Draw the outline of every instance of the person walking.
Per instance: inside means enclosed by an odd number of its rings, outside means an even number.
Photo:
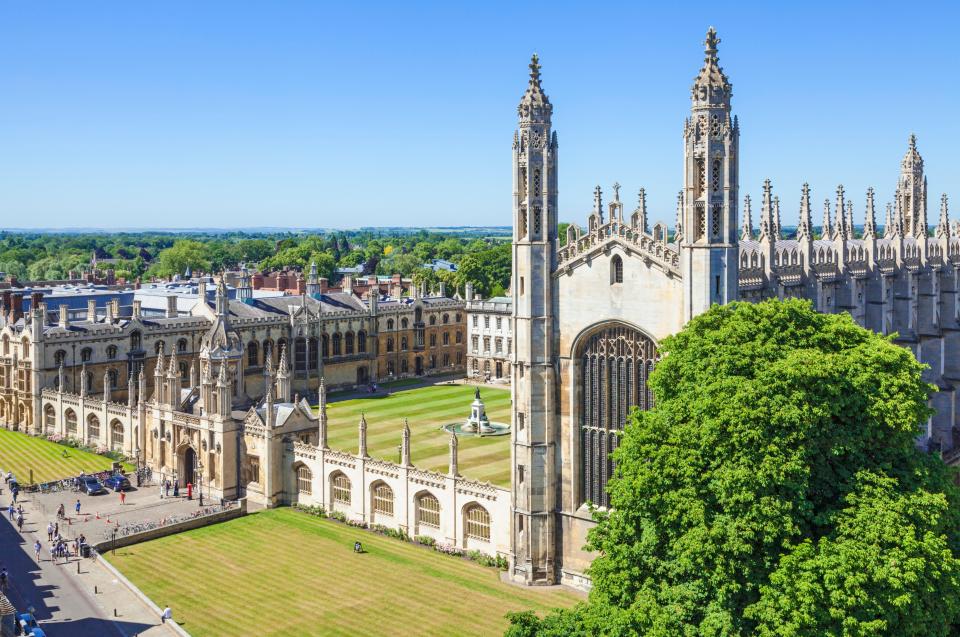
[[[79,517],[80,512],[81,508],[81,504],[80,499],[77,499],[75,506],[75,511],[77,516]]]
[[[161,500],[164,499],[164,485],[162,481],[159,484],[159,496]]]
[[[169,606],[165,606],[165,607],[161,614],[161,623],[165,623],[167,621],[172,620],[172,610]]]
[[[198,492],[199,506],[201,509],[203,506],[203,492],[202,487],[201,487]]]
[[[125,504],[125,500],[126,494],[125,496],[125,491],[120,491],[120,502],[121,506]]]
[[[36,558],[37,563],[39,564],[41,560],[41,550],[42,546],[39,539],[34,542],[34,547]]]
[[[15,505],[12,501],[8,509],[9,515],[9,519],[12,521],[16,520],[15,519],[15,514],[16,510]]]
[[[57,516],[58,520],[66,519],[65,518],[65,507],[64,503],[60,503],[57,510]]]
[[[18,531],[22,533],[23,529],[24,517],[22,513],[18,513],[17,516],[16,522],[17,522]]]
[[[54,526],[54,537],[58,537],[59,535],[59,522],[56,522]]]
[[[16,503],[18,497],[19,489],[18,487],[14,487],[11,491],[12,496],[14,503]]]
[[[47,527],[48,541],[53,541],[54,527],[52,522],[50,522]]]
[[[9,575],[6,567],[3,567],[0,571],[0,592],[6,593],[8,589],[9,581]]]

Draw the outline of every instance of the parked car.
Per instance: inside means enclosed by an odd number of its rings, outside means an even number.
[[[113,474],[104,481],[104,485],[115,492],[120,491],[128,491],[132,489],[132,486],[129,480],[125,476],[118,474]]]
[[[80,488],[81,492],[91,495],[95,495],[102,494],[107,492],[103,485],[96,477],[90,476],[86,476],[80,479]]]

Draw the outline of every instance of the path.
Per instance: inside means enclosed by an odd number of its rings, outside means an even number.
[[[11,578],[8,596],[18,610],[34,607],[34,614],[47,635],[54,637],[168,637],[174,633],[170,628],[160,625],[158,617],[133,592],[120,582],[101,564],[88,559],[72,558],[67,564],[51,562],[46,530],[47,520],[38,510],[31,494],[24,494],[20,501],[24,507],[25,522],[22,536],[5,512],[0,523],[0,564],[7,567]],[[39,538],[43,546],[40,565],[34,559],[33,542]],[[74,536],[68,529],[67,537]]]

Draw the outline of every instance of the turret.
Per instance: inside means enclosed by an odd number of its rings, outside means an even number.
[[[804,183],[802,187],[802,191],[797,231],[797,239],[802,257],[805,272],[810,273],[813,259],[813,232],[812,213],[810,203],[810,193],[808,183]]]
[[[763,189],[763,195],[760,224],[760,228],[758,239],[764,263],[764,268],[768,278],[772,277],[775,260],[775,244],[776,238],[774,234],[775,223],[774,219],[771,183],[769,179],[765,179]]]
[[[631,226],[644,234],[650,234],[645,192],[645,188],[640,188],[638,195],[638,204],[631,218]]]
[[[751,241],[754,237],[753,233],[752,220],[751,199],[748,193],[744,198],[742,226],[740,240],[743,241]]]
[[[369,457],[367,450],[367,423],[364,415],[362,412],[358,428],[358,457],[365,458]]]
[[[401,465],[406,467],[411,465],[410,427],[409,429],[408,419],[404,418],[404,426],[402,431],[401,450]]]
[[[318,446],[323,449],[328,449],[327,434],[327,414],[326,401],[327,403],[325,381],[321,376],[318,391],[319,406],[318,404],[318,425],[319,429]]]
[[[84,362],[81,369],[80,390],[80,397],[86,397],[88,393],[89,389],[88,384],[88,378],[87,367]]]
[[[449,448],[449,475],[455,477],[459,475],[458,466],[458,439],[455,431],[450,431]]]
[[[109,371],[105,371],[103,377],[103,401],[105,404],[111,402],[111,392]]]
[[[127,390],[128,390],[127,403],[128,408],[133,409],[136,405],[136,382],[134,376],[132,368],[128,377],[128,381]]]
[[[286,346],[281,346],[281,353],[276,377],[277,399],[281,402],[290,402],[290,382],[287,359]]]

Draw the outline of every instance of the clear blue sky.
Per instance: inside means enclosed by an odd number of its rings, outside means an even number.
[[[198,227],[510,224],[510,146],[530,53],[538,51],[560,141],[560,219],[584,223],[594,185],[620,182],[631,204],[637,187],[646,186],[653,218],[673,222],[675,194],[681,186],[682,124],[689,108],[689,86],[702,61],[701,41],[709,24],[720,31],[720,61],[734,85],[734,108],[741,121],[741,193],[759,197],[763,178],[771,177],[787,224],[795,222],[802,181],[809,181],[818,202],[843,183],[855,201],[855,221],[861,224],[866,186],[877,187],[880,205],[890,199],[908,135],[915,131],[931,185],[929,220],[935,223],[940,191],[955,196],[960,216],[957,151],[960,141],[957,23],[960,13],[955,4],[810,2],[786,10],[774,3],[712,3],[603,4],[581,2],[389,4],[298,2],[7,2],[0,3],[0,227]]]

